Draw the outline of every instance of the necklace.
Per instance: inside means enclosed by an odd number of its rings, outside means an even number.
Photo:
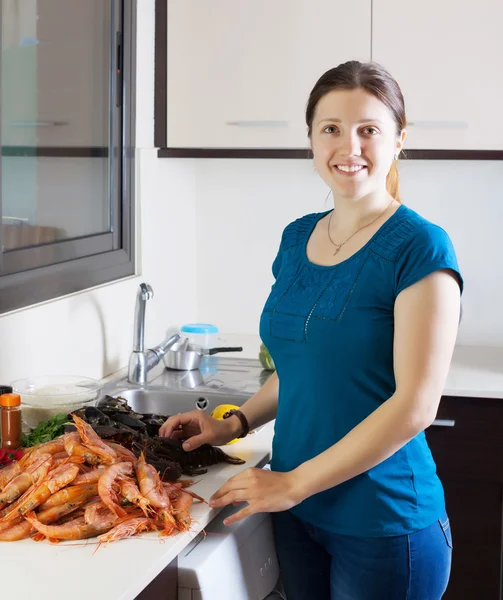
[[[330,214],[328,224],[328,236],[330,241],[335,248],[333,255],[336,256],[343,246],[357,233],[363,229],[370,226],[382,216],[388,209],[394,201],[394,198],[387,206],[382,213],[381,213],[374,219],[370,222],[364,225],[358,229],[345,240],[341,244],[336,244],[332,239],[330,234],[331,220],[334,210]]]

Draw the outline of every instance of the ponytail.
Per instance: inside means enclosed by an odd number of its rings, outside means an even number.
[[[389,172],[386,179],[386,187],[388,192],[397,202],[401,203],[399,191],[399,174],[396,159],[392,164]]]

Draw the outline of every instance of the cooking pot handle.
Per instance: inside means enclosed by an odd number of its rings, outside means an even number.
[[[243,347],[215,347],[217,348],[212,348],[208,350],[204,351],[204,354],[211,355],[222,352],[239,352],[243,351]]]

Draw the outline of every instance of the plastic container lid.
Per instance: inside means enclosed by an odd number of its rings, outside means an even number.
[[[14,392],[13,391],[13,388],[10,386],[8,386],[0,385],[0,395],[1,395]]]
[[[195,323],[191,324],[186,324],[181,327],[179,331],[186,333],[211,334],[218,333],[218,329],[215,325],[203,323]]]
[[[19,394],[13,393],[6,393],[1,395],[0,396],[0,406],[10,407],[19,406],[21,403],[21,399]]]

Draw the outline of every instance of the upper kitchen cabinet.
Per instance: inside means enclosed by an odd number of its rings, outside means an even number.
[[[481,150],[503,150],[503,121],[500,116],[503,99],[503,37],[501,33],[503,18],[503,2],[499,0],[480,0],[474,3],[455,0],[426,0],[404,3],[400,0],[373,0],[372,34],[372,58],[389,70],[401,86],[405,100],[408,123],[408,137],[404,149]]]
[[[308,96],[317,79],[327,70],[346,60],[355,59],[365,61],[370,60],[371,0],[319,0],[315,6],[306,0],[255,0],[251,2],[237,2],[233,0],[167,0],[167,59],[166,63],[167,89],[166,144],[167,148],[246,149],[307,149],[308,145],[304,113]]]

